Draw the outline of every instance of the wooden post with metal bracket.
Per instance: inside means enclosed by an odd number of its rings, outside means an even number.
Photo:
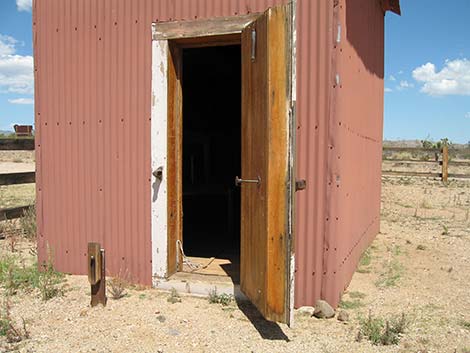
[[[91,287],[91,306],[93,307],[99,304],[106,306],[107,299],[106,294],[105,260],[105,251],[101,247],[99,243],[88,243],[88,265],[87,263],[88,271],[88,279],[90,283]]]

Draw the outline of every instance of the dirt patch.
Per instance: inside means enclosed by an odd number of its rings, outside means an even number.
[[[16,150],[8,151],[0,150],[0,162],[4,162],[25,163],[34,163],[35,161],[35,151],[28,151]]]
[[[432,179],[384,177],[382,185],[382,209],[381,232],[368,251],[343,298],[342,310],[349,314],[349,322],[316,319],[301,310],[295,313],[296,324],[293,329],[264,321],[253,307],[247,303],[211,304],[207,299],[181,296],[181,302],[168,302],[169,293],[152,289],[127,289],[127,296],[118,300],[109,299],[107,307],[89,308],[89,286],[84,276],[66,276],[68,288],[65,295],[43,302],[35,291],[28,293],[20,292],[13,297],[12,317],[19,322],[24,317],[30,330],[30,338],[12,346],[0,337],[0,349],[15,348],[22,352],[186,352],[408,352],[466,352],[470,347],[470,255],[470,181],[452,181],[447,185]],[[370,313],[378,317],[389,318],[404,313],[408,324],[399,344],[382,347],[372,345],[367,339],[356,342],[361,320]],[[28,243],[22,243],[22,256],[32,258]],[[0,242],[1,255],[8,252],[5,240]]]
[[[35,184],[20,184],[16,185],[0,186],[0,208],[4,208],[21,206],[33,204],[35,200]]]

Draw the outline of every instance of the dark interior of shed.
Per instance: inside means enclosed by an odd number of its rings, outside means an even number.
[[[240,189],[234,185],[235,176],[241,174],[241,49],[239,45],[232,45],[183,49],[183,234],[183,245],[185,253],[193,264],[199,267],[198,272],[205,274],[229,275],[236,281],[239,276],[240,230]],[[194,268],[185,268],[194,272]]]

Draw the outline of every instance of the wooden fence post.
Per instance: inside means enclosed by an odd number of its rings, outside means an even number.
[[[448,154],[448,145],[444,145],[442,148],[442,180],[443,182],[447,182],[448,180],[448,161],[449,163]]]

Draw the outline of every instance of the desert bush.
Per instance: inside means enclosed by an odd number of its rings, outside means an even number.
[[[62,273],[55,271],[51,259],[48,259],[48,261],[42,265],[43,271],[39,272],[38,281],[38,287],[41,294],[42,300],[46,301],[55,297],[63,295],[65,293],[64,276]]]
[[[170,294],[168,298],[167,299],[168,302],[172,304],[181,302],[182,301],[181,298],[179,294],[175,288],[172,288],[170,292]]]
[[[129,272],[120,270],[117,276],[114,277],[110,279],[107,283],[109,286],[109,291],[113,299],[117,300],[122,298],[126,296],[127,295],[126,290],[126,289],[129,285],[129,278],[128,273]]]
[[[27,239],[34,240],[36,237],[36,233],[37,229],[36,224],[36,208],[34,204],[24,210],[23,215],[19,220],[21,229],[23,230],[23,233]]]
[[[217,289],[215,286],[213,289],[209,291],[208,301],[212,304],[220,304],[224,306],[228,306],[232,301],[233,300],[233,296],[225,293],[219,294],[218,295]]]
[[[5,238],[7,241],[8,248],[12,253],[17,251],[17,245],[19,241],[19,232],[16,226],[15,225],[13,220],[6,220],[2,222],[0,222],[0,238]]]
[[[5,296],[3,304],[0,313],[0,336],[5,336],[8,343],[17,343],[21,341],[30,337],[29,332],[27,328],[26,322],[22,317],[22,327],[17,327],[13,320],[11,316],[11,307],[10,296]]]
[[[357,309],[364,306],[364,302],[363,304],[359,299],[355,299],[353,300],[341,300],[339,304],[339,306],[341,309],[350,310]]]
[[[382,288],[393,287],[397,286],[399,281],[403,274],[404,269],[400,262],[397,259],[393,258],[391,260],[384,263],[384,271],[380,275],[378,279],[375,283],[377,287]]]
[[[31,290],[33,288],[37,288],[38,284],[39,273],[36,266],[30,266],[28,267],[23,264],[20,264],[17,258],[13,256],[3,256],[0,260],[0,284],[9,295],[14,295],[20,289],[27,291]]]
[[[449,230],[447,226],[446,225],[442,225],[443,229],[442,233],[441,234],[441,235],[445,235],[445,236],[449,235]]]
[[[15,295],[20,290],[27,292],[38,289],[43,300],[48,300],[56,296],[61,295],[65,292],[64,279],[64,275],[54,270],[51,261],[47,261],[42,267],[43,271],[39,271],[39,267],[36,263],[27,267],[24,262],[19,261],[15,256],[5,256],[0,259],[0,286],[10,295]]]
[[[404,313],[398,317],[393,317],[389,319],[385,319],[378,317],[373,317],[370,311],[368,317],[365,319],[360,319],[360,327],[357,336],[357,341],[360,341],[364,338],[368,339],[373,345],[394,345],[398,344],[402,334],[406,331],[407,322]]]
[[[461,320],[460,323],[460,325],[464,328],[468,330],[470,330],[470,321]]]
[[[358,273],[369,273],[370,271],[370,265],[372,260],[372,256],[370,248],[366,249],[368,250],[365,250],[361,257],[359,261],[359,264],[357,270]]]

